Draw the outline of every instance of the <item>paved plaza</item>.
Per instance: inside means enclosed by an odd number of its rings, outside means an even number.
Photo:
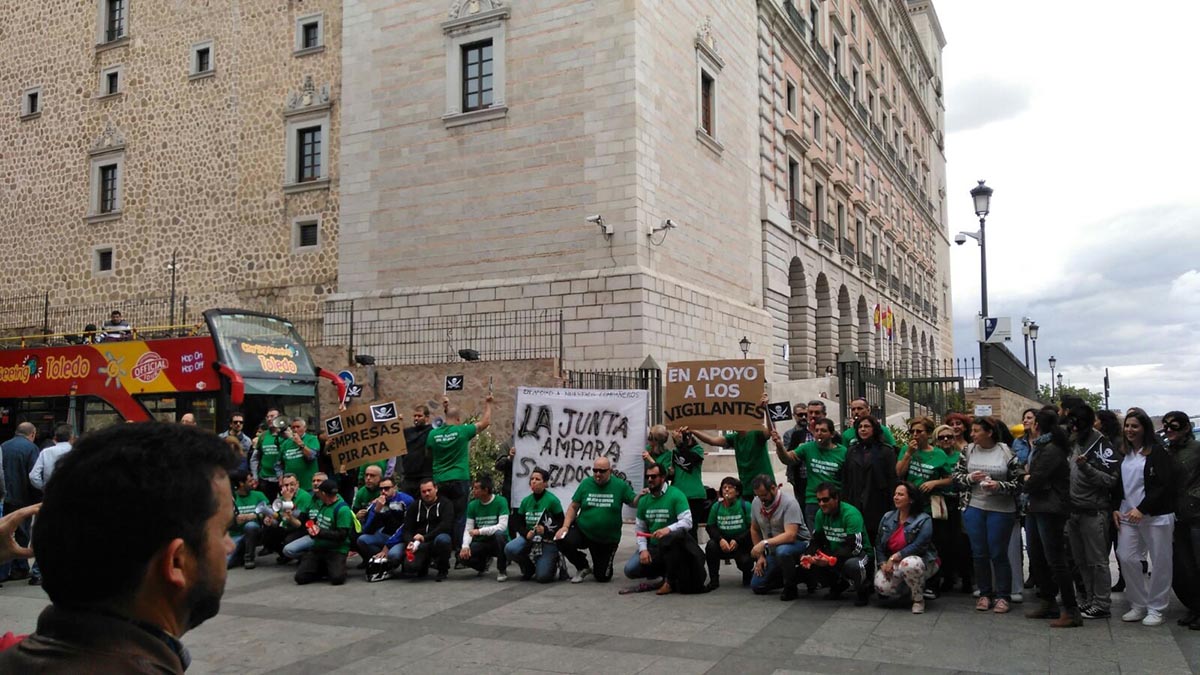
[[[628,582],[541,585],[516,579],[498,584],[493,573],[477,578],[472,570],[453,571],[448,582],[394,580],[368,585],[357,571],[342,588],[321,584],[298,588],[292,581],[295,565],[279,569],[265,556],[257,570],[231,570],[220,615],[184,637],[194,661],[188,673],[343,673],[359,675],[391,673],[665,673],[944,673],[1179,673],[1200,672],[1200,634],[1173,625],[1183,611],[1173,604],[1168,626],[1150,628],[1118,621],[1087,621],[1081,629],[1051,630],[1045,621],[1025,620],[1021,604],[1005,617],[975,611],[970,597],[956,593],[928,603],[927,614],[914,616],[905,609],[855,608],[849,599],[828,602],[818,595],[785,604],[775,595],[757,597],[737,585],[736,567],[723,568],[724,587],[707,595],[617,594]],[[41,589],[18,581],[0,588],[0,631],[30,632],[47,600]],[[631,527],[626,528],[617,571],[633,550]],[[1114,609],[1125,610],[1120,594]]]

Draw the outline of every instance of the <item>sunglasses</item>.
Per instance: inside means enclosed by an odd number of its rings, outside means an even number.
[[[818,496],[817,501],[820,505],[821,504],[827,503],[833,501],[832,497],[819,498]]]
[[[599,474],[605,474],[610,472],[612,470],[608,469],[601,469],[595,468],[594,467],[593,472]]]
[[[953,440],[953,436],[945,435],[944,435],[936,437],[938,441],[949,441]]]
[[[380,489],[382,491],[390,491],[395,489],[395,487],[391,485],[386,485],[388,486],[381,486]]]
[[[1169,424],[1163,424],[1163,431],[1181,431],[1185,428],[1184,425],[1177,423],[1173,423]]]

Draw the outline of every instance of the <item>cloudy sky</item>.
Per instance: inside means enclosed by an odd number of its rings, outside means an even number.
[[[1066,382],[1100,391],[1105,366],[1111,371],[1111,407],[1143,406],[1153,415],[1177,408],[1200,415],[1200,170],[1200,127],[1195,80],[1200,3],[1194,0],[1126,2],[1068,0],[989,3],[955,0],[935,2],[948,43],[944,53],[947,116],[948,204],[950,233],[977,229],[969,192],[979,178],[995,189],[988,224],[989,313],[1014,319],[1013,353],[1023,356],[1020,317],[1029,316],[1041,326],[1038,347],[1041,381],[1049,383],[1048,357],[1054,355]],[[970,242],[952,248],[956,354],[976,355],[974,318],[979,311],[979,249]]]

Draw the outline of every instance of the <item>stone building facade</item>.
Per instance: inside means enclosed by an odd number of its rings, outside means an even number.
[[[951,352],[940,61],[944,40],[930,3],[899,0],[814,0],[802,10],[783,0],[735,3],[712,0],[582,3],[571,0],[347,0],[344,7],[342,179],[338,298],[351,299],[363,320],[447,316],[531,308],[564,313],[564,360],[573,367],[631,366],[652,355],[659,363],[686,358],[740,357],[740,338],[750,339],[750,356],[768,358],[777,380],[822,374],[846,347],[899,370]],[[874,328],[875,305],[894,319],[890,341]]]
[[[176,252],[177,289],[191,296],[191,309],[228,304],[290,312],[316,311],[320,299],[335,289],[338,227],[338,139],[340,131],[341,3],[337,0],[244,0],[238,3],[180,0],[51,0],[10,3],[2,47],[6,112],[0,115],[0,136],[6,149],[0,162],[0,245],[6,274],[0,276],[0,297],[48,290],[53,303],[102,303],[169,293],[171,257]]]

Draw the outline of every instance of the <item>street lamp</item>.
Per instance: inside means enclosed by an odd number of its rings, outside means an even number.
[[[739,346],[743,354],[744,359],[748,356],[748,352],[751,344],[748,337],[744,336],[739,342]]]
[[[1053,399],[1055,395],[1055,374],[1054,374],[1057,361],[1053,354],[1049,359],[1049,364],[1051,371],[1051,384],[1052,388],[1051,397]]]
[[[986,321],[989,316],[988,307],[987,276],[986,247],[985,229],[986,217],[990,211],[990,200],[994,190],[986,185],[984,180],[979,180],[977,186],[970,191],[974,204],[975,214],[979,217],[980,227],[976,233],[960,232],[955,239],[956,243],[963,244],[968,237],[976,240],[979,244],[981,257],[981,311],[982,319]],[[981,366],[981,386],[986,387],[991,385],[990,361],[987,342],[983,342],[980,346]]]
[[[1038,339],[1039,325],[1032,321],[1028,327],[1028,336],[1033,344],[1033,361],[1035,380],[1036,384],[1038,377],[1038,361],[1036,347],[1037,337]]]

